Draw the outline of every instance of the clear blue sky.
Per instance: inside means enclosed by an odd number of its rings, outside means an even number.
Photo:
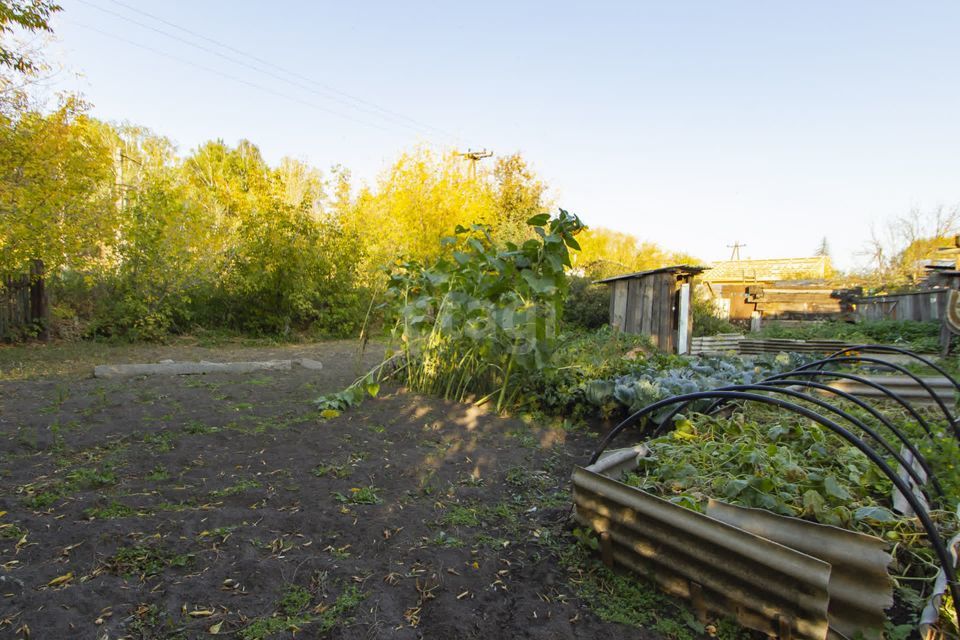
[[[59,85],[81,90],[94,106],[95,116],[145,125],[177,142],[184,153],[206,139],[253,140],[271,162],[290,154],[322,167],[343,163],[361,180],[372,181],[401,151],[418,143],[522,152],[551,187],[553,200],[593,224],[625,231],[708,260],[728,258],[732,241],[745,242],[744,258],[810,255],[826,235],[838,266],[853,267],[872,224],[911,209],[960,204],[960,3],[956,2],[446,2],[281,2],[194,0],[63,0],[51,57],[82,77],[61,74]],[[234,57],[241,56],[130,10],[137,8],[333,88],[342,94],[308,92],[305,80],[290,77],[297,87],[95,8],[100,7]],[[342,96],[347,94],[418,121],[417,126]],[[148,51],[81,25],[130,40],[157,51]],[[207,69],[159,55],[157,50]]]

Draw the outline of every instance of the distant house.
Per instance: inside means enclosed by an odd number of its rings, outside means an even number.
[[[706,270],[701,279],[701,290],[712,300],[720,316],[732,320],[769,319],[788,320],[836,319],[843,318],[852,313],[855,291],[834,288],[828,280],[833,275],[829,256],[811,257],[751,260],[734,260],[715,263]]]

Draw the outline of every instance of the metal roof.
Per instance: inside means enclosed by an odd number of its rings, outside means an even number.
[[[625,279],[636,278],[664,272],[674,272],[683,275],[696,275],[703,272],[706,268],[705,267],[689,265],[675,265],[649,270],[619,275],[595,281],[595,283],[605,283]]]

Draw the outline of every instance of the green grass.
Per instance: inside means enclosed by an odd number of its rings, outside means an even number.
[[[439,531],[430,541],[429,543],[439,547],[448,548],[461,548],[465,546],[465,544],[463,540],[454,536],[450,535],[443,531]]]
[[[28,508],[36,510],[46,509],[54,504],[59,500],[77,491],[98,489],[114,485],[118,482],[118,478],[109,465],[105,465],[101,470],[85,467],[79,467],[70,471],[65,475],[63,480],[57,480],[44,484],[39,492],[28,487],[27,495],[21,499],[21,504]]]
[[[786,325],[774,322],[764,326],[759,335],[764,338],[810,339],[831,339],[842,340],[849,343],[875,343],[897,345],[919,352],[930,352],[935,353],[939,351],[939,322],[896,321],[886,320],[870,322],[848,323],[832,321],[820,322],[806,322],[799,325]]]
[[[99,470],[81,467],[69,472],[66,476],[67,485],[69,490],[85,490],[101,488],[116,484],[118,481],[116,474],[110,469]]]
[[[303,612],[310,600],[310,593],[300,587],[287,587],[278,604],[278,612],[273,616],[260,618],[255,620],[239,632],[240,640],[265,640],[287,631],[295,633],[308,625],[315,625],[317,634],[321,636],[330,632],[335,628],[345,626],[353,621],[351,614],[365,598],[366,594],[353,585],[346,586],[333,604],[319,613]]]
[[[229,486],[222,489],[216,490],[209,492],[209,497],[216,499],[235,495],[246,492],[251,489],[259,488],[262,485],[257,481],[250,479],[242,479]]]
[[[170,474],[163,465],[158,464],[149,472],[144,476],[145,480],[155,482],[163,481],[170,478]]]
[[[554,540],[554,549],[559,551],[560,562],[572,572],[570,582],[577,596],[590,611],[603,621],[622,624],[643,629],[652,629],[673,640],[693,640],[704,633],[704,628],[689,609],[662,593],[653,583],[635,574],[611,569],[600,563],[585,545],[585,539],[574,542],[566,538]]]
[[[463,505],[455,505],[445,512],[441,520],[442,524],[448,526],[458,526],[475,527],[480,525],[481,521],[480,517],[476,508],[461,506]]]
[[[38,510],[46,509],[54,504],[59,500],[64,497],[64,493],[55,489],[45,491],[27,496],[21,499],[21,504],[29,509]]]
[[[148,433],[143,436],[143,441],[151,451],[158,453],[165,453],[173,450],[176,438],[173,433],[163,431],[156,433]]]
[[[116,501],[114,501],[104,507],[92,507],[84,510],[84,516],[89,519],[112,519],[136,516],[139,511]]]
[[[194,420],[187,423],[182,430],[185,433],[192,435],[202,435],[214,433],[220,431],[220,428],[206,425],[199,421]]]
[[[313,475],[320,477],[333,476],[337,478],[345,478],[351,476],[353,469],[349,465],[343,464],[318,464],[312,471]]]
[[[107,560],[106,564],[109,570],[118,575],[125,577],[139,576],[143,578],[159,574],[168,568],[180,568],[188,566],[192,560],[192,556],[185,554],[179,554],[159,545],[135,545],[133,546],[119,548],[114,555]]]
[[[279,610],[286,615],[294,615],[305,609],[310,603],[312,597],[309,591],[301,586],[293,585],[288,585],[285,589],[282,597],[279,603]]]
[[[378,489],[372,485],[365,487],[357,487],[351,488],[347,495],[337,492],[333,495],[338,502],[346,504],[364,504],[369,505],[382,503],[382,500],[377,493]]]

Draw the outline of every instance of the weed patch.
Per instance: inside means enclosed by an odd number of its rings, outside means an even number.
[[[477,509],[460,505],[457,505],[452,507],[445,513],[441,519],[442,524],[449,526],[459,526],[474,527],[479,526],[481,521]]]
[[[322,636],[337,627],[348,625],[353,619],[350,614],[367,596],[354,585],[348,585],[330,606],[319,605],[310,611],[301,613],[309,604],[311,596],[309,592],[301,587],[288,587],[278,605],[278,613],[273,616],[257,619],[240,631],[239,636],[242,640],[264,640],[285,631],[297,632],[307,625],[316,625],[317,632]]]
[[[84,516],[89,519],[112,519],[130,517],[138,515],[138,511],[124,504],[115,501],[104,507],[92,507],[84,510]]]
[[[192,556],[185,554],[178,554],[160,545],[135,545],[128,547],[121,547],[106,563],[108,569],[115,574],[125,577],[139,576],[141,579],[160,574],[167,568],[180,568],[188,566],[192,560]]]
[[[376,487],[371,486],[365,487],[357,487],[351,488],[347,494],[337,492],[333,495],[338,502],[346,504],[365,504],[369,505],[382,503],[382,499],[378,496]]]
[[[209,494],[211,498],[217,499],[237,495],[252,489],[258,488],[262,485],[255,480],[249,479],[241,479],[232,485],[218,490],[211,491]]]

